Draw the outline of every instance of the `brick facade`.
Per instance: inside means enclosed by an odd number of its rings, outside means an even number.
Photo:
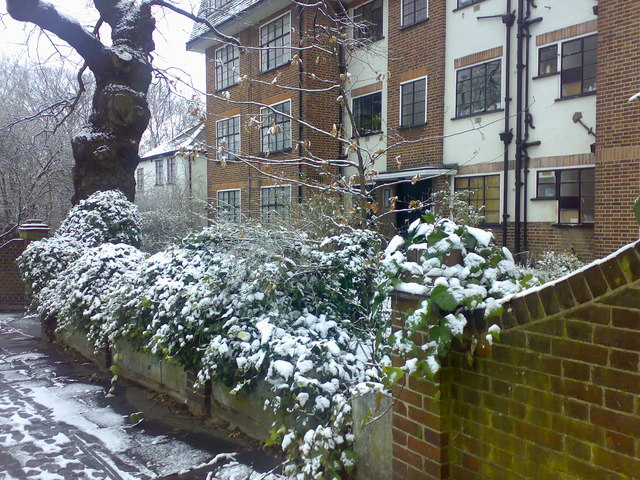
[[[640,242],[636,242],[604,262],[593,264],[586,270],[565,280],[513,300],[505,305],[505,313],[497,322],[502,328],[501,338],[491,346],[481,343],[472,366],[462,351],[452,353],[435,383],[411,380],[402,388],[395,388],[398,399],[393,412],[394,480],[408,479],[561,479],[576,478],[593,480],[638,478],[640,467],[640,272]],[[402,312],[415,305],[416,299],[397,295],[393,309]],[[487,325],[475,323],[469,327],[483,332]]]
[[[598,30],[607,33],[599,36],[598,55],[597,135],[596,146],[596,212],[595,249],[596,255],[603,255],[625,244],[638,238],[638,227],[632,212],[632,204],[640,194],[640,106],[636,103],[627,103],[628,98],[640,90],[640,74],[638,70],[640,63],[640,32],[636,27],[640,22],[640,3],[621,0],[609,0],[598,5]]]
[[[0,286],[0,310],[5,309],[23,309],[26,305],[24,286],[21,276],[15,261],[23,252],[29,242],[20,238],[14,238],[0,245]]]

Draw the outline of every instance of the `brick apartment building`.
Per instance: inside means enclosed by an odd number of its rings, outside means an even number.
[[[237,38],[242,48],[223,42],[198,24],[187,48],[206,53],[208,86],[208,140],[212,147],[208,171],[209,196],[218,207],[215,215],[235,221],[243,215],[269,219],[274,214],[286,215],[288,202],[305,199],[308,190],[299,182],[325,181],[337,172],[344,180],[353,175],[358,153],[347,145],[356,135],[371,164],[367,169],[369,181],[378,186],[375,199],[385,217],[386,229],[400,228],[416,214],[395,213],[390,206],[405,207],[413,200],[424,200],[447,184],[458,190],[473,190],[473,203],[485,207],[487,227],[515,252],[571,249],[584,258],[602,256],[639,236],[631,205],[640,192],[640,106],[626,101],[640,89],[640,2],[598,0],[369,0],[306,6],[286,0],[204,0],[201,11],[220,32]],[[342,99],[333,86],[347,73],[350,78]],[[319,131],[331,132],[335,125],[343,143]],[[322,171],[322,159],[342,166]],[[352,112],[356,128],[347,119]]]

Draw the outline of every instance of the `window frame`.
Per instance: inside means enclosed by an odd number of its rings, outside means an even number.
[[[232,223],[240,223],[242,216],[242,191],[239,187],[235,189],[222,189],[216,191],[216,216],[217,220]],[[230,192],[237,193],[237,204],[232,206],[229,204],[220,206],[221,201],[225,203],[225,200],[220,198],[220,194],[232,193]],[[226,218],[229,211],[232,211],[232,218]]]
[[[557,42],[552,44],[544,45],[538,48],[538,64],[537,77],[544,77],[558,75],[561,73],[560,64],[559,45]],[[555,70],[548,72],[543,72],[542,69],[543,64],[542,61],[542,52],[548,50],[552,48],[555,49]]]
[[[154,161],[155,165],[155,186],[160,186],[164,185],[164,159],[157,159]]]
[[[479,3],[483,2],[485,0],[457,0],[457,4],[456,2],[457,7],[454,9],[457,10],[462,9],[476,4]],[[460,3],[466,1],[468,3]]]
[[[484,222],[481,224],[502,224],[501,218],[502,213],[502,174],[498,173],[491,174],[471,175],[456,176],[454,179],[454,192],[467,190],[474,192],[474,197],[476,194],[476,190],[471,188],[470,185],[471,179],[478,178],[483,178],[483,189],[482,187],[483,197],[478,202],[479,206],[484,206],[484,210],[483,214],[485,218]],[[493,198],[487,199],[486,193],[488,189],[487,186],[487,177],[497,177],[497,187],[498,195],[497,199]],[[498,204],[498,209],[487,212],[487,200],[497,200]],[[468,180],[468,186],[465,188],[458,188],[457,185],[458,180]],[[488,220],[489,214],[493,215],[497,215],[497,221]],[[474,198],[470,198],[469,201],[472,202],[478,197]]]
[[[413,128],[423,126],[427,124],[428,118],[427,108],[428,106],[428,76],[423,76],[400,83],[399,93],[400,97],[399,106],[399,124],[400,128]],[[412,123],[408,125],[403,124],[404,111],[403,94],[403,89],[406,85],[413,84],[420,81],[424,81],[424,118],[422,122],[416,123]],[[415,89],[413,93],[414,101],[411,107],[415,107]],[[415,111],[412,116],[412,119],[415,115]]]
[[[260,109],[261,125],[260,129],[261,153],[271,153],[286,152],[291,150],[293,142],[292,135],[292,119],[291,117],[292,103],[290,98],[281,102],[265,106]],[[277,120],[279,114],[285,119],[283,122],[274,122],[277,124],[288,125],[288,145],[286,144],[287,136],[284,136],[282,148],[278,148],[278,133],[275,135],[276,139],[276,149],[272,150],[268,148],[265,148],[265,138],[269,139],[270,135],[263,133],[270,128],[270,125],[264,125],[265,119],[265,111],[267,115],[275,115]],[[289,104],[289,112],[277,114],[273,111],[276,107],[285,104]],[[284,134],[286,132],[285,128],[281,127]],[[267,147],[270,147],[270,141],[268,141]]]
[[[175,156],[170,156],[172,157],[167,158],[167,178],[166,185],[175,185],[177,177],[177,165]]]
[[[368,22],[372,26],[376,26],[377,35],[371,35],[371,30],[368,26],[366,32],[359,28],[352,28],[352,36],[354,40],[361,43],[366,42],[374,43],[384,38],[384,31],[385,19],[384,14],[385,0],[370,0],[359,5],[353,9],[351,17],[354,23],[355,24],[361,21]],[[381,3],[379,9],[375,10],[372,7],[371,14],[371,19],[364,19],[362,20],[358,19],[358,11],[363,10],[368,5],[374,4],[377,2]],[[374,16],[373,12],[380,10],[380,23],[374,23]]]
[[[462,118],[470,116],[475,116],[503,110],[502,86],[503,78],[502,57],[483,62],[463,67],[455,70],[456,76],[456,103],[455,118]],[[467,80],[472,87],[474,82],[473,71],[479,67],[484,67],[484,78],[485,78],[483,91],[484,103],[484,109],[472,111],[472,107],[474,102],[473,97],[473,89],[469,89],[469,112],[465,113],[460,111],[462,107],[460,100],[459,84]],[[487,70],[490,65],[497,62],[499,69],[499,88],[496,102],[490,103],[496,107],[489,109],[487,107],[487,92],[488,80],[493,75],[487,75]],[[461,73],[469,71],[469,79],[460,80]]]
[[[223,160],[228,161],[232,161],[237,159],[241,151],[241,115],[238,114],[230,117],[226,117],[216,121],[216,157],[219,161]],[[227,154],[227,158],[221,158],[219,152],[219,143],[222,138],[228,138],[232,136],[228,134],[221,137],[219,133],[220,124],[233,120],[235,124],[235,121],[237,118],[237,132],[234,133],[233,136],[237,135],[237,139],[236,150],[231,150],[228,148],[229,142],[227,142],[227,146],[225,149]]]
[[[281,185],[276,185],[262,186],[260,190],[260,215],[261,221],[268,223],[272,223],[274,218],[278,218],[286,220],[290,219],[290,214],[292,199],[292,188],[291,184],[285,184]],[[274,195],[275,203],[266,205],[264,204],[265,194],[266,190],[283,189],[284,192],[288,191],[287,203],[285,204],[279,205],[275,196]],[[278,207],[281,207],[285,210],[282,212],[278,212]]]
[[[575,167],[538,170],[536,174],[536,196],[535,200],[552,200],[557,202],[557,225],[593,225],[596,219],[584,221],[585,210],[583,206],[583,198],[592,198],[593,210],[586,210],[586,212],[591,212],[592,219],[595,213],[595,167],[584,167]],[[544,173],[554,172],[554,192],[553,196],[548,195],[540,196],[540,174]],[[572,222],[562,221],[562,212],[578,210],[578,222]],[[578,195],[562,195],[562,185],[578,184]],[[579,172],[578,181],[563,181],[562,173]],[[577,198],[577,208],[571,208],[567,207],[570,198]],[[584,181],[583,176],[585,172],[593,172],[593,181]],[[583,190],[587,184],[593,184],[593,189],[591,194],[585,194]],[[549,185],[551,182],[543,182],[542,185]]]
[[[260,72],[262,73],[267,72],[288,64],[291,60],[291,49],[292,45],[291,38],[292,33],[291,22],[291,12],[287,12],[279,16],[260,26],[258,36],[260,51]],[[288,17],[288,32],[276,37],[265,44],[263,41],[263,30],[267,28],[271,25],[285,18]],[[277,50],[278,48],[286,52],[281,58],[283,59],[279,64],[276,60],[281,57],[276,55],[273,66],[270,62],[269,53]],[[288,42],[280,46],[277,45],[272,47],[268,45],[282,38],[287,38]],[[284,32],[284,24],[282,29]]]
[[[144,191],[144,176],[145,178],[144,168],[140,167],[136,169],[136,191],[140,192]]]
[[[401,22],[401,27],[407,27],[418,24],[429,19],[429,0],[401,0],[400,4],[401,8],[401,12],[400,16]],[[427,12],[423,18],[416,19],[416,11],[415,4],[421,1],[426,2],[426,6],[424,10]],[[409,22],[405,22],[405,3],[413,3],[413,21]]]
[[[217,92],[237,85],[239,80],[239,71],[240,67],[239,62],[240,57],[238,47],[235,45],[226,45],[219,48],[214,51],[215,72],[214,76],[215,80],[215,88]],[[218,53],[228,49],[231,48],[232,54],[231,59],[224,62],[218,58]],[[231,80],[229,83],[225,82],[220,82],[223,78],[228,80],[229,74],[231,71]],[[228,68],[229,63],[232,63],[232,67]]]
[[[597,55],[598,33],[590,33],[590,34],[565,40],[561,43],[560,60],[560,99],[562,99],[593,94],[597,93]],[[570,59],[571,55],[565,55],[565,49],[567,45],[576,42],[581,42],[580,53],[580,63],[579,67],[565,68],[565,57]],[[577,81],[569,82],[565,82],[566,75],[569,70],[574,70],[579,68],[580,74],[580,93],[564,94],[564,86],[575,83]],[[595,50],[589,50],[586,52],[595,52],[595,63],[585,65],[585,58],[584,41],[592,38],[596,38],[596,46]],[[590,90],[585,91],[585,77],[584,75],[585,67],[595,66],[594,88]]]
[[[351,103],[352,113],[356,124],[351,128],[355,128],[358,132],[359,137],[365,137],[383,133],[383,102],[384,98],[382,89],[377,91],[351,98]],[[380,95],[380,128],[376,130],[370,130],[366,131],[359,127],[359,117],[356,113],[356,101],[362,102],[366,98],[371,97]],[[373,125],[373,111],[372,113],[372,127]],[[355,131],[351,133],[355,138]],[[361,106],[358,110],[362,110]]]

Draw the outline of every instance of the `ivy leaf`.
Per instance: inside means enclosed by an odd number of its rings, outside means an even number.
[[[427,213],[421,216],[425,223],[427,223],[431,224],[435,223],[435,217],[433,214]]]
[[[433,300],[439,308],[445,311],[450,312],[454,311],[458,306],[458,302],[455,298],[450,292],[447,286],[441,285],[437,285],[432,291],[431,296],[431,300]]]
[[[444,231],[440,230],[435,230],[434,232],[427,236],[427,242],[429,246],[432,246],[441,240],[449,236]]]
[[[397,367],[390,366],[386,366],[382,368],[383,377],[383,381],[384,385],[390,388],[394,385],[401,379],[402,379],[404,375],[404,371]]]
[[[467,246],[468,250],[475,250],[475,246],[476,247],[478,242],[476,237],[467,232],[463,235],[463,237],[464,241]]]

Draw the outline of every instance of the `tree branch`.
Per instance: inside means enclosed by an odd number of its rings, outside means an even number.
[[[164,0],[147,0],[146,4],[159,6],[167,8],[188,18],[198,23],[201,23],[207,26],[217,37],[226,42],[237,46],[241,46],[240,41],[234,37],[226,35],[221,32],[212,24],[206,19],[198,16],[186,10],[180,8]]]
[[[6,0],[7,10],[11,17],[19,21],[33,23],[41,28],[54,34],[66,42],[77,51],[91,68],[98,65],[104,57],[106,52],[105,46],[90,32],[84,29],[80,23],[75,19],[60,13],[51,3],[39,0]]]

